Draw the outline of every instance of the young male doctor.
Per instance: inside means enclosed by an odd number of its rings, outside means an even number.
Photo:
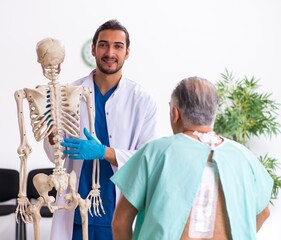
[[[108,240],[112,239],[111,222],[116,202],[119,200],[120,192],[109,179],[118,169],[124,165],[137,149],[156,137],[156,104],[149,94],[138,84],[126,78],[122,74],[122,66],[129,56],[130,48],[130,40],[128,30],[116,20],[109,20],[100,26],[97,30],[93,38],[92,49],[92,54],[95,58],[96,62],[96,69],[91,72],[89,76],[85,77],[74,82],[73,85],[78,85],[89,86],[93,88],[94,125],[96,135],[100,142],[93,140],[90,136],[86,128],[88,124],[87,111],[86,104],[81,104],[81,139],[77,140],[78,144],[87,146],[87,148],[79,148],[75,149],[75,154],[69,150],[64,151],[67,156],[64,166],[69,174],[74,169],[78,178],[78,191],[82,198],[86,198],[92,186],[92,168],[94,159],[100,159],[100,170],[101,198],[103,202],[103,206],[106,214],[101,217],[88,215],[88,222],[89,240],[100,240],[104,239]],[[51,240],[59,240],[82,239],[82,229],[79,208],[74,211],[60,210],[55,212],[52,225],[51,236]],[[52,152],[52,141],[44,140],[44,149],[51,160]],[[68,147],[72,146],[72,139],[66,138],[62,144],[63,146]],[[77,159],[77,156],[83,156],[83,159]]]

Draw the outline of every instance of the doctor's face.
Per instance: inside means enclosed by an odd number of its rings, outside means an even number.
[[[120,30],[102,30],[99,34],[97,41],[96,46],[92,46],[92,53],[96,60],[97,67],[102,73],[107,74],[114,74],[121,71],[123,65],[125,61],[129,55],[129,49],[126,48],[126,36],[124,32]]]

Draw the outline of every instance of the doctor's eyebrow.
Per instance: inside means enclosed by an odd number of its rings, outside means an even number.
[[[103,43],[109,44],[109,41],[104,40],[100,40],[98,43],[98,44]],[[123,42],[115,41],[117,42],[113,42],[113,44],[124,45],[126,44]]]

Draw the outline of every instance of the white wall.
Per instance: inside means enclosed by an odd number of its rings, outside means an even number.
[[[69,82],[88,74],[90,70],[83,62],[81,56],[81,48],[83,43],[91,37],[98,26],[108,19],[117,18],[127,27],[131,35],[131,55],[125,65],[125,75],[146,87],[155,97],[159,105],[159,127],[161,135],[171,134],[168,117],[168,103],[170,94],[176,83],[185,77],[196,75],[204,77],[214,82],[218,79],[225,68],[233,72],[237,78],[253,75],[261,79],[262,91],[271,92],[273,98],[281,102],[281,97],[278,91],[280,87],[281,37],[281,2],[277,0],[245,0],[228,1],[222,0],[204,1],[200,0],[194,1],[181,0],[167,1],[163,0],[121,1],[98,1],[82,0],[78,1],[58,0],[41,1],[37,0],[11,0],[0,2],[0,66],[1,70],[0,81],[0,104],[1,108],[0,131],[2,135],[0,146],[1,157],[0,167],[19,168],[19,162],[16,150],[19,144],[19,136],[16,111],[16,106],[13,95],[16,90],[26,87],[32,88],[40,84],[47,84],[47,80],[42,75],[40,66],[36,61],[35,47],[37,42],[46,37],[53,37],[62,40],[66,46],[66,58],[63,64],[60,79],[62,83]],[[280,231],[277,225],[280,221],[281,205],[281,196],[271,208],[272,215],[258,235],[259,240],[280,239]],[[26,123],[29,141],[33,148],[33,153],[29,156],[28,169],[39,167],[52,166],[48,161],[42,149],[42,143],[35,142],[31,133],[29,117],[26,111]],[[252,147],[255,152],[263,154],[267,153],[278,158],[281,154],[279,145],[281,136],[270,139],[256,139]]]

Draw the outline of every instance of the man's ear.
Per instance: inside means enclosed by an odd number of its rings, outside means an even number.
[[[129,57],[130,51],[130,48],[127,48],[125,58],[126,61]]]
[[[92,54],[95,58],[95,47],[92,43]]]
[[[179,109],[175,106],[173,106],[172,109],[172,121],[175,125],[180,119],[180,114]]]

